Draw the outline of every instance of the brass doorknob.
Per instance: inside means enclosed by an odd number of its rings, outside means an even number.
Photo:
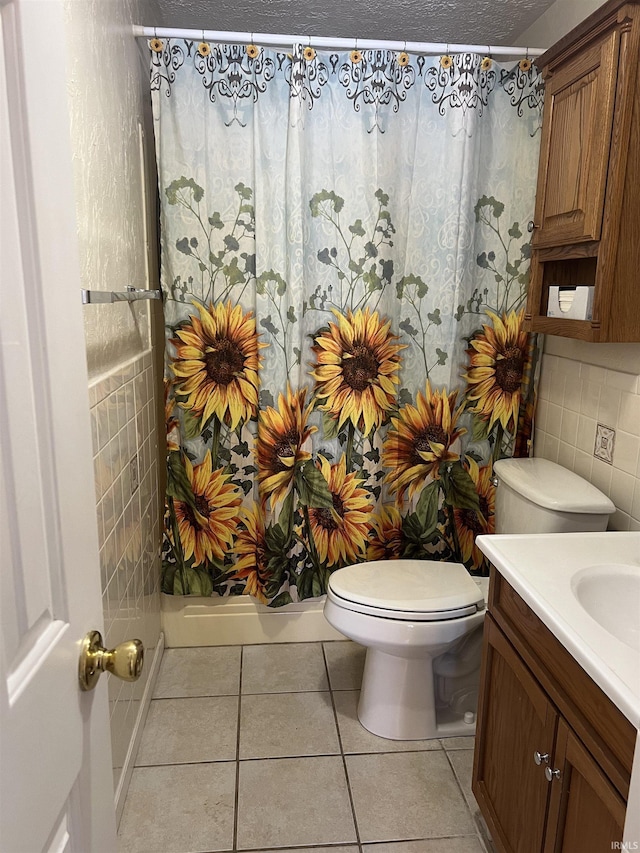
[[[97,631],[90,631],[83,640],[79,662],[78,675],[81,689],[85,691],[93,690],[102,672],[109,672],[117,677],[130,682],[135,681],[139,678],[143,668],[144,656],[144,650],[142,642],[137,639],[129,640],[122,643],[110,650],[104,648],[102,635]]]

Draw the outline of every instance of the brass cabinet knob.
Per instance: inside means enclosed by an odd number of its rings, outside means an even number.
[[[137,639],[129,640],[121,643],[113,649],[107,650],[103,645],[103,639],[99,631],[91,631],[84,638],[80,655],[78,675],[81,689],[85,691],[93,690],[102,672],[109,672],[117,677],[126,681],[136,681],[142,673],[144,658],[144,648],[142,642]]]

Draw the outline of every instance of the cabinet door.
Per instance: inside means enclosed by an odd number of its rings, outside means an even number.
[[[622,843],[626,804],[590,754],[563,720],[560,720],[552,768],[560,769],[560,777],[552,781],[545,853],[606,853],[616,848],[614,842]]]
[[[534,238],[534,246],[553,246],[585,240],[598,240],[600,236],[613,119],[619,43],[618,31],[613,31],[555,71],[546,83],[544,116],[537,192],[536,219],[539,229]]]
[[[491,618],[486,616],[480,700],[472,787],[498,849],[503,853],[541,853],[543,845],[544,829],[550,786],[544,775],[545,764],[535,764],[534,752],[552,754],[557,720],[557,712],[522,661]]]

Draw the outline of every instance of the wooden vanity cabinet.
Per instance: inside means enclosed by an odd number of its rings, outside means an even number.
[[[640,341],[640,290],[636,273],[640,265],[640,195],[637,190],[640,179],[640,0],[610,0],[538,59],[545,81],[545,99],[533,234],[529,293],[525,320],[530,330],[594,341]],[[591,321],[547,317],[550,286],[594,286],[593,316]]]
[[[481,685],[472,788],[499,853],[604,853],[622,839],[635,739],[635,729],[503,578],[494,571],[491,581],[489,611],[485,626]]]

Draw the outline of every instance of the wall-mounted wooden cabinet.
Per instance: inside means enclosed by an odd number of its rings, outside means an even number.
[[[473,781],[473,790],[499,853],[603,853],[622,840],[636,730],[501,576],[493,572],[488,615],[486,619]]]
[[[601,342],[640,341],[640,0],[611,0],[540,58],[546,88],[532,248],[531,277],[526,317],[529,330]],[[592,320],[547,317],[550,286],[565,287],[594,286]]]

